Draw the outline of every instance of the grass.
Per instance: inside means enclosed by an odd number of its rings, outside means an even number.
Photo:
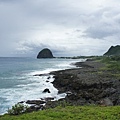
[[[57,108],[49,109],[45,110],[36,112],[22,114],[20,115],[7,115],[0,116],[0,120],[120,120],[120,106],[111,106],[107,107],[97,106],[73,106],[65,105],[64,107],[60,106],[56,107]],[[109,74],[115,77],[120,78],[120,56],[105,57],[103,56],[101,57],[97,57],[94,59],[100,62],[105,63],[106,66],[98,71],[98,74],[103,74],[105,70],[106,71],[110,71]]]
[[[106,64],[106,69],[110,70],[119,71],[120,71],[120,56],[112,56],[110,57],[100,57],[96,60],[99,60],[104,63]]]
[[[106,65],[104,67],[100,68],[99,73],[100,74],[104,73],[104,71],[108,71],[109,73],[112,77],[116,77],[116,78],[120,79],[120,56],[100,56],[98,57],[94,57],[94,58],[96,61],[104,63]]]
[[[13,116],[7,115],[0,116],[0,120],[120,120],[120,106],[105,107],[97,106],[65,106],[67,107],[62,108],[64,107],[57,107],[53,109],[49,109],[41,111],[29,113],[24,114],[20,115]]]

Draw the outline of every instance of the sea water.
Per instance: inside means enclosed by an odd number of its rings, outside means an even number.
[[[37,74],[46,74],[52,71],[55,71],[73,68],[76,67],[70,64],[81,61],[85,61],[81,59],[72,60],[74,59],[42,59],[28,58],[24,58],[6,57],[1,57],[0,60],[0,114],[3,114],[7,112],[8,108],[19,102],[29,100],[34,100],[42,98],[51,97],[53,97],[57,99],[64,97],[65,97],[65,94],[58,94],[58,90],[55,88],[51,82],[55,80],[54,79],[52,75],[49,75],[50,79],[49,80],[47,75],[43,76],[34,76]],[[43,93],[43,90],[46,89],[47,87],[50,91],[50,93]]]

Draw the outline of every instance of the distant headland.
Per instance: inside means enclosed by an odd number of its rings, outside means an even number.
[[[116,45],[118,46],[111,46],[109,49],[104,55],[111,56],[111,55],[114,56],[112,55],[119,56],[120,54],[120,45]]]
[[[75,59],[86,58],[90,58],[95,56],[81,56],[67,57],[54,57],[52,51],[50,49],[46,48],[45,48],[43,49],[38,53],[37,57],[38,59],[43,58],[60,58],[71,59]],[[111,46],[106,53],[105,53],[102,55],[109,56],[119,56],[120,54],[120,45],[115,45],[117,46]]]

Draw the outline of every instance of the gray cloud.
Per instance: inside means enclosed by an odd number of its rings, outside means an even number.
[[[120,31],[120,28],[118,27],[120,24],[119,19],[120,21],[120,16],[119,11],[116,11],[112,8],[107,9],[109,8],[102,10],[103,11],[98,11],[98,15],[97,13],[95,14],[96,16],[93,21],[95,21],[90,23],[92,23],[91,26],[90,26],[83,32],[87,35],[84,36],[89,37],[90,37],[94,39],[95,38],[96,40],[96,38],[100,39],[104,39],[105,37],[117,35]]]
[[[120,7],[119,8],[120,3],[119,0],[114,1],[112,0],[107,1],[101,0],[102,1],[89,0],[83,1],[85,0],[65,0],[67,1],[62,0],[56,1],[58,0],[0,0],[0,43],[1,41],[0,48],[0,56],[35,56],[39,51],[45,47],[48,47],[53,50],[54,54],[57,56],[64,56],[87,55],[100,55],[107,51],[108,48],[112,45],[120,44],[119,40],[120,36],[119,34],[120,30],[119,26],[120,24],[120,13],[119,15]]]

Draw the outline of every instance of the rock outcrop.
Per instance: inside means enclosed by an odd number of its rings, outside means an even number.
[[[86,105],[93,104],[97,105],[106,106],[120,105],[120,98],[118,97],[120,94],[120,81],[118,78],[111,75],[111,71],[103,70],[101,73],[100,69],[103,65],[104,68],[104,64],[99,62],[93,61],[86,61],[85,63],[81,63],[81,62],[75,64],[78,66],[83,68],[81,68],[73,69],[57,71],[56,72],[52,72],[50,73],[55,75],[54,76],[55,80],[52,82],[55,88],[59,89],[58,93],[66,93],[67,95],[64,99],[66,102],[71,104],[72,105]],[[115,71],[112,71],[112,75],[114,72]],[[55,105],[54,102],[53,105]]]
[[[54,58],[52,53],[51,50],[48,49],[48,48],[44,48],[46,49],[41,50],[37,56],[38,60],[40,58]]]
[[[44,89],[43,93],[50,93],[50,91],[47,87],[46,89]]]
[[[107,55],[110,56],[113,55],[111,56],[115,55],[119,56],[120,54],[120,45],[116,45],[118,46],[111,46],[108,51],[103,55]]]

